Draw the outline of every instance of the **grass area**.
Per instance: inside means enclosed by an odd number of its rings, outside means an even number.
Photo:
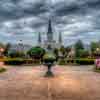
[[[95,67],[94,72],[96,72],[100,73],[100,69],[96,69]]]
[[[2,67],[0,69],[0,73],[4,72],[8,69]]]

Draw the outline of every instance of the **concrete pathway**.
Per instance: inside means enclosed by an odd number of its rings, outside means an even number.
[[[92,71],[93,66],[57,66],[53,68],[53,71],[55,75],[55,77],[51,78],[45,78],[44,75],[46,71],[46,68],[42,66],[38,67],[28,67],[30,66],[24,67],[20,67],[10,67],[8,71],[1,74],[0,75],[0,100],[100,100],[100,74]]]

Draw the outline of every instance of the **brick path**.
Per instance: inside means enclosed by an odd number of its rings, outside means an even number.
[[[52,69],[55,74],[55,77],[51,78],[47,78],[43,77],[46,71],[46,68],[42,66],[40,67],[32,67],[26,66],[28,67],[15,67],[9,68],[9,70],[7,72],[0,74],[0,100],[100,100],[100,74],[98,73],[92,72],[91,67],[93,66],[79,66],[81,67],[75,66],[58,66]]]

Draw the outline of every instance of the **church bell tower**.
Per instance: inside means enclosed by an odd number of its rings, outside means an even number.
[[[52,42],[53,40],[53,34],[51,21],[49,18],[48,27],[47,36],[47,40],[48,42]]]

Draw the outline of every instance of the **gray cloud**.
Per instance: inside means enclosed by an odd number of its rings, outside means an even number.
[[[15,18],[15,20],[20,18],[23,17],[36,16],[42,13],[48,12],[46,11],[48,10],[45,6],[45,0],[41,0],[43,2],[40,2],[40,0],[36,0],[38,1],[34,2],[34,0],[30,0],[28,1],[32,1],[30,2],[25,2],[25,0],[21,0],[17,1],[18,0],[15,1],[11,0],[7,0],[5,1],[1,0],[0,3],[0,10],[1,14],[0,17],[1,21],[4,20],[4,21],[7,20],[14,20]],[[33,1],[33,4],[32,2]]]
[[[99,40],[100,35],[98,35],[100,31],[100,20],[99,22],[100,14],[100,10],[99,12],[100,6],[100,0],[50,0],[52,1],[48,0],[0,0],[0,23],[0,41],[1,41],[5,38],[7,42],[11,40],[10,39],[15,41],[15,43],[18,39],[19,38],[23,39],[26,44],[25,40],[28,41],[33,41],[28,43],[35,43],[33,42],[34,40],[36,44],[37,33],[36,35],[35,33],[39,32],[43,33],[47,31],[48,18],[51,16],[52,18],[53,29],[54,33],[57,33],[62,32],[64,39],[64,44],[70,43],[67,41],[71,41],[71,39],[74,41],[81,39],[86,42],[88,42],[94,40]],[[53,35],[56,37],[56,34]],[[34,35],[32,34],[33,32],[34,34]],[[95,35],[92,34],[94,33]]]

